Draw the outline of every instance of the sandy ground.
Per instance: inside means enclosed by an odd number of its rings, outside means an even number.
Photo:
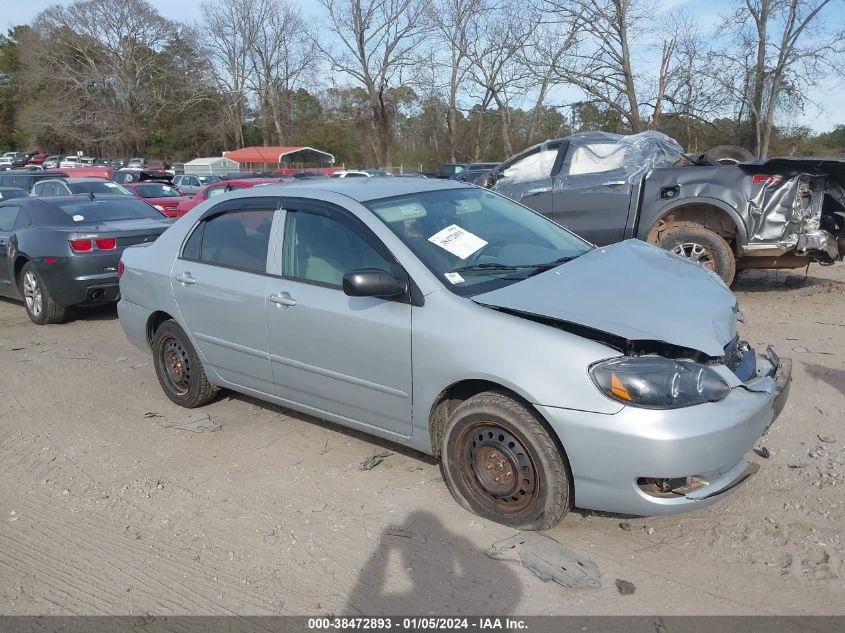
[[[357,614],[361,613],[676,614],[845,614],[845,431],[842,420],[845,386],[845,265],[825,269],[813,264],[806,279],[796,271],[746,274],[736,286],[748,322],[744,334],[760,348],[769,343],[794,360],[794,382],[788,407],[763,442],[771,454],[754,480],[715,507],[676,517],[632,519],[574,511],[548,534],[600,566],[602,588],[572,590],[541,581],[517,563],[492,560],[485,555],[490,545],[514,532],[466,513],[449,497],[436,464],[424,455],[236,395],[220,398],[204,409],[223,430],[200,434],[161,426],[186,416],[162,395],[148,357],[126,342],[113,308],[78,312],[72,323],[44,328],[30,324],[20,304],[0,302],[0,614]],[[359,463],[385,450],[392,454],[371,471],[360,471]],[[615,579],[633,582],[635,594],[619,595]]]

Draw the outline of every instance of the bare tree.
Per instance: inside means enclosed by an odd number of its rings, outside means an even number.
[[[227,106],[226,119],[232,131],[235,145],[240,148],[244,146],[243,129],[248,87],[253,69],[250,58],[257,36],[257,22],[252,19],[254,0],[209,0],[202,4],[202,29],[206,36],[206,50],[212,61],[212,66],[219,88],[225,97]]]
[[[578,26],[579,40],[567,55],[567,62],[559,76],[562,81],[578,87],[591,99],[616,111],[627,123],[633,132],[640,132],[646,125],[641,114],[640,96],[632,62],[631,41],[644,33],[652,15],[652,8],[645,0],[546,0],[546,10],[557,17],[558,22]]]
[[[448,58],[445,66],[448,70],[447,123],[449,146],[449,156],[452,163],[457,162],[458,144],[458,96],[470,67],[467,56],[470,45],[470,33],[475,30],[477,22],[483,13],[491,9],[490,0],[434,0],[431,9],[431,21],[435,28],[436,39],[446,45]]]
[[[528,143],[535,135],[541,114],[547,98],[549,90],[560,76],[567,60],[567,56],[577,42],[581,26],[581,19],[561,20],[557,14],[544,12],[541,3],[537,9],[535,25],[522,52],[523,61],[531,79],[530,87],[537,91],[531,116],[527,138]]]
[[[504,154],[508,157],[514,152],[510,135],[511,101],[514,95],[524,95],[531,78],[522,52],[534,27],[531,12],[508,4],[503,4],[490,11],[485,12],[474,24],[467,43],[466,57],[470,64],[469,77],[480,93],[476,95],[484,109],[491,101],[496,104],[500,121],[500,130]],[[476,160],[480,159],[478,137],[476,136]]]
[[[250,0],[252,9],[247,19],[249,26],[248,32],[255,34],[248,53],[252,72],[247,77],[255,93],[260,108],[264,143],[269,144],[271,125],[280,144],[288,135],[287,129],[290,123],[291,95],[307,78],[317,55],[313,37],[309,36],[301,13],[286,0]]]
[[[426,20],[428,0],[318,0],[328,13],[328,29],[339,39],[336,47],[322,37],[315,44],[330,63],[333,70],[347,74],[365,87],[370,103],[377,140],[375,158],[380,165],[389,165],[392,156],[395,107],[389,98],[388,90],[400,77],[402,71],[414,64],[414,53],[425,37],[428,27]]]
[[[27,46],[27,76],[37,94],[62,101],[56,116],[46,117],[42,124],[50,126],[63,136],[86,146],[122,144],[134,151],[140,150],[145,138],[159,118],[194,109],[208,97],[201,78],[205,73],[205,66],[193,45],[193,34],[188,27],[164,18],[145,0],[129,0],[116,4],[106,0],[82,0],[66,7],[55,5],[42,12],[33,22],[31,46]]]
[[[778,108],[787,92],[798,99],[828,70],[833,71],[843,52],[845,31],[838,20],[835,28],[825,28],[822,22],[825,8],[832,4],[830,0],[743,0],[740,7],[724,21],[722,32],[730,37],[729,45],[713,57],[719,61],[713,67],[720,69],[723,87],[732,93],[743,110],[747,111],[752,132],[755,153],[760,159],[767,156],[773,127]]]

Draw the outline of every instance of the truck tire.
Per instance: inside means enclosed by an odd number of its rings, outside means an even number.
[[[670,228],[663,233],[657,245],[676,254],[687,258],[715,272],[730,286],[736,276],[736,260],[731,247],[725,239],[715,232],[699,225],[691,224],[684,224]]]
[[[710,158],[724,165],[734,165],[740,162],[755,159],[754,155],[748,150],[740,146],[734,145],[717,146],[707,151],[706,155]]]

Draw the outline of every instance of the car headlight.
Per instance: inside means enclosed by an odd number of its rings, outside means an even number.
[[[154,204],[156,205],[151,205],[158,210],[163,212],[164,211],[164,207],[160,205]]]
[[[690,360],[675,360],[658,356],[613,358],[593,365],[588,373],[600,391],[611,398],[627,405],[655,409],[673,409],[722,400],[730,393],[730,387],[713,369]]]

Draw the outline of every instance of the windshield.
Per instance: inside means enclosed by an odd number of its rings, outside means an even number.
[[[544,217],[500,195],[478,188],[432,191],[369,202],[366,206],[387,225],[444,284],[458,295],[469,296],[511,284],[577,257],[592,248],[590,244]]]
[[[181,195],[178,190],[171,186],[166,184],[154,184],[146,184],[135,186],[136,190],[142,198],[153,198],[174,197],[178,197]]]
[[[161,220],[167,219],[166,217],[147,203],[137,199],[133,196],[132,198],[122,199],[112,197],[93,201],[86,200],[78,202],[67,202],[57,205],[75,222],[90,222],[113,221],[143,219],[147,218]]]
[[[199,180],[202,186],[212,183],[220,181],[222,179],[217,176],[199,176]]]
[[[101,194],[132,195],[128,190],[116,183],[107,181],[86,181],[84,182],[68,182],[67,186],[73,194],[90,194],[88,193]]]

